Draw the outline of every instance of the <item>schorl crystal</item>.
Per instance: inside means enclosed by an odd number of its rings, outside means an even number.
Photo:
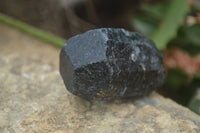
[[[152,41],[139,34],[135,32],[130,32],[123,29],[105,28],[92,30],[87,32],[73,37],[69,39],[63,47],[60,54],[60,73],[63,79],[65,85],[68,90],[72,93],[88,100],[109,100],[119,98],[136,98],[147,95],[160,86],[164,83],[165,77],[165,70],[163,66],[163,61],[161,53],[157,49]]]

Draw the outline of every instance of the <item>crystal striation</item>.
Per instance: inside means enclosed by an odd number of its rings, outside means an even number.
[[[139,34],[135,32],[130,32],[123,29],[107,28],[103,28],[99,29],[95,29],[73,37],[69,39],[63,47],[60,53],[60,73],[63,79],[65,85],[68,90],[72,93],[88,100],[109,100],[119,98],[136,98],[147,95],[160,86],[164,83],[165,77],[165,70],[163,64],[163,59],[161,53],[157,49],[152,41]]]

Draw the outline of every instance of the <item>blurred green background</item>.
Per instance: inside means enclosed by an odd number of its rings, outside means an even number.
[[[32,0],[0,0],[0,21],[10,25],[51,43],[57,46],[61,47],[68,38],[72,36],[86,31],[91,29],[103,27],[116,27],[124,28],[131,31],[137,31],[152,39],[156,44],[158,49],[163,53],[164,59],[164,64],[166,69],[167,77],[165,85],[158,89],[159,93],[174,100],[180,104],[189,108],[200,115],[200,0],[122,0],[56,0],[42,0],[38,1]]]

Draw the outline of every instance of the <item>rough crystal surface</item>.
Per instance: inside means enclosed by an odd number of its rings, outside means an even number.
[[[91,100],[107,100],[119,98],[137,98],[148,94],[163,84],[165,77],[165,70],[163,66],[163,61],[161,53],[157,49],[152,41],[139,34],[135,32],[130,32],[123,29],[105,28],[92,30],[87,32],[73,37],[69,39],[62,49],[60,55],[60,72],[65,84],[67,89],[74,94],[86,99]]]

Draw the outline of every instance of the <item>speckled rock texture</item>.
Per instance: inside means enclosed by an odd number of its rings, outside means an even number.
[[[153,42],[136,32],[130,32],[123,29],[117,28],[103,28],[99,29],[95,29],[73,37],[69,39],[63,47],[60,54],[60,72],[67,89],[74,94],[86,99],[91,100],[107,100],[123,98],[136,98],[144,96],[150,94],[154,90],[159,87],[164,83],[165,77],[165,70],[163,65],[163,61],[161,53],[159,52]]]
[[[181,106],[169,99],[163,97],[156,93],[153,93],[149,96],[136,101],[130,99],[127,101],[116,100],[112,102],[89,102],[67,92],[60,76],[58,69],[58,64],[59,50],[53,47],[4,25],[0,24],[0,107],[0,133],[65,133],[148,133],[184,133],[200,133],[200,117],[188,109]]]

